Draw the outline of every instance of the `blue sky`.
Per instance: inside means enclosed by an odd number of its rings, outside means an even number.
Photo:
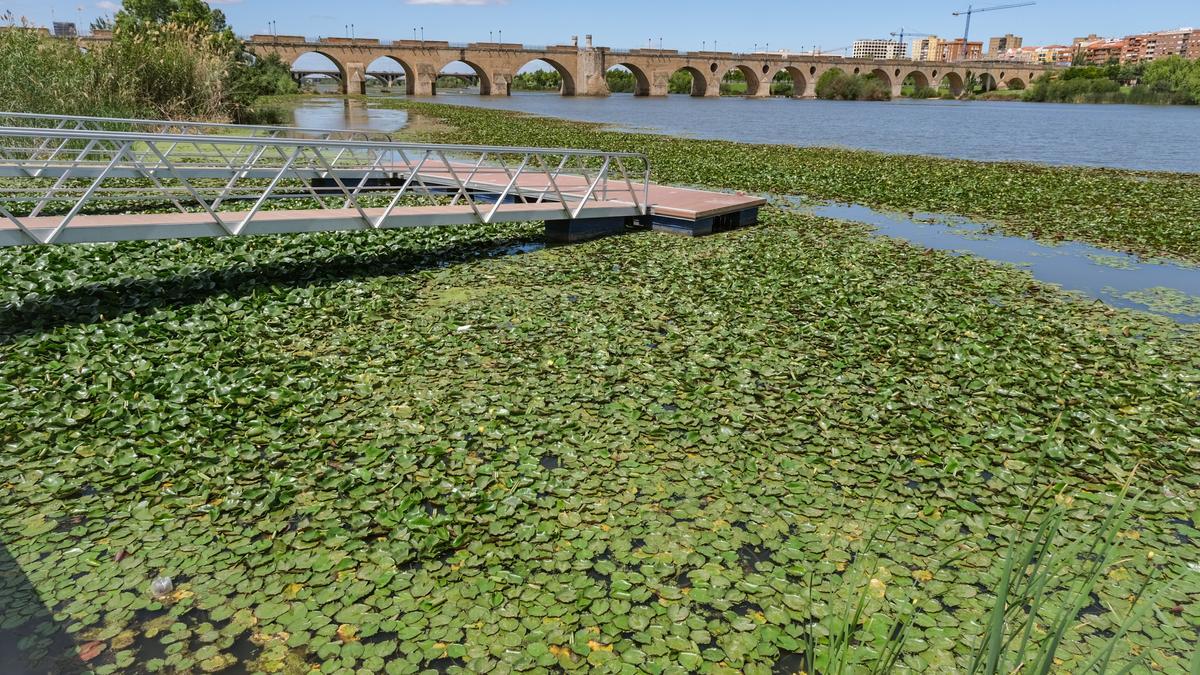
[[[657,46],[660,37],[667,48],[699,49],[704,41],[723,50],[751,50],[755,45],[806,51],[819,44],[825,51],[847,46],[860,37],[883,37],[901,28],[953,37],[962,34],[963,21],[950,13],[965,7],[970,0],[862,0],[846,2],[795,0],[607,0],[598,3],[579,0],[224,0],[210,2],[225,11],[238,34],[268,31],[268,21],[276,20],[279,34],[342,36],[353,22],[356,36],[389,39],[412,38],[414,28],[424,27],[426,38],[465,42],[489,39],[489,31],[503,31],[505,41],[539,45],[569,42],[571,35],[592,33],[598,45],[616,47]],[[1024,36],[1027,44],[1062,43],[1078,35],[1114,36],[1200,24],[1200,3],[1195,0],[1039,0],[1037,6],[975,15],[971,37],[978,39],[1010,32]],[[0,3],[1,7],[39,23],[49,23],[52,13],[59,19],[89,21],[96,16],[112,12],[117,0],[17,0]],[[1018,0],[980,0],[977,5],[1007,4]]]

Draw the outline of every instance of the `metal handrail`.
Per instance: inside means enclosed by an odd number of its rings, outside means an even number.
[[[424,143],[289,138],[270,138],[224,135],[157,134],[153,133],[114,131],[102,131],[0,126],[0,137],[54,137],[68,139],[93,139],[98,135],[115,140],[195,142],[199,139],[208,143],[227,144],[250,143],[289,147],[317,145],[369,150],[437,150],[475,153],[479,152],[516,153],[567,154],[591,157],[618,157],[642,160],[649,166],[649,159],[644,153],[552,147],[520,146],[496,146],[461,144],[432,144]]]
[[[304,199],[316,207],[295,211],[299,219],[315,211],[341,210],[333,220],[346,221],[345,209],[355,213],[361,228],[381,229],[406,196],[427,197],[432,206],[463,203],[480,223],[493,223],[507,198],[526,204],[560,205],[562,219],[578,219],[589,204],[630,208],[639,215],[649,215],[650,162],[644,154],[578,149],[385,142],[375,141],[218,135],[0,126],[0,175],[19,179],[0,186],[0,224],[14,224],[23,236],[18,243],[56,244],[71,222],[89,221],[88,208],[97,200],[135,202],[155,213],[164,208],[193,216],[207,214],[202,225],[231,236],[243,234],[271,200]],[[640,162],[642,185],[636,187],[625,162]],[[486,214],[479,206],[481,195],[495,199]],[[177,221],[162,217],[162,228]],[[247,201],[253,204],[249,211],[240,210]],[[60,215],[45,215],[49,211],[66,211]]]
[[[390,133],[365,130],[340,129],[278,125],[247,125],[228,123],[131,118],[117,118],[94,116],[81,116],[0,111],[0,120],[7,119],[27,120],[41,122],[47,121],[123,125],[138,125],[163,129],[216,129],[260,131],[276,133],[297,133],[334,135],[345,134],[380,138],[389,142],[393,137]]]

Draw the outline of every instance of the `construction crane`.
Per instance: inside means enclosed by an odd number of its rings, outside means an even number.
[[[904,39],[906,36],[911,37],[934,37],[934,35],[930,34],[915,32],[908,32],[902,27],[899,32],[894,32],[890,33],[891,36],[896,38],[901,47],[901,58],[907,58],[908,49]],[[917,54],[913,53],[912,59],[917,59]]]
[[[929,34],[916,32],[908,32],[902,27],[899,32],[891,32],[890,35],[898,38],[897,41],[903,44],[905,36],[912,37],[933,37],[933,34]]]
[[[977,9],[970,5],[967,10],[954,12],[952,16],[966,16],[966,23],[964,33],[964,44],[969,41],[969,34],[971,25],[971,21],[973,14],[978,13],[1019,8],[1036,5],[1036,2],[1025,2],[1021,3],[1004,5],[981,8]]]

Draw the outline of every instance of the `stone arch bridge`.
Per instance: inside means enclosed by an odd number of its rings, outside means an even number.
[[[403,84],[409,96],[435,96],[438,77],[446,65],[462,61],[476,72],[481,95],[509,96],[514,76],[527,64],[540,60],[552,66],[562,77],[562,96],[608,96],[607,71],[618,65],[634,73],[636,96],[666,96],[671,76],[682,69],[693,76],[693,96],[719,97],[722,78],[731,71],[739,71],[747,82],[747,97],[769,97],[773,80],[782,72],[792,80],[796,98],[815,98],[817,82],[823,74],[835,68],[849,74],[873,75],[890,88],[893,97],[900,97],[902,84],[911,77],[917,86],[936,89],[945,84],[956,95],[961,94],[972,77],[986,89],[1022,88],[1040,75],[1053,70],[1053,66],[1012,62],[926,62],[907,60],[869,60],[767,53],[741,54],[714,51],[688,52],[648,49],[616,50],[600,47],[569,45],[533,47],[510,43],[474,43],[459,45],[438,41],[401,40],[388,43],[373,39],[329,38],[313,42],[299,36],[254,35],[245,43],[256,56],[276,55],[289,65],[308,52],[322,54],[336,66],[344,93],[364,93],[370,64],[381,58],[391,59],[398,67],[388,69],[404,73]]]

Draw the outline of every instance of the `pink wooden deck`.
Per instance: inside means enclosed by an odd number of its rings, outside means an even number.
[[[667,186],[650,183],[649,202],[652,214],[694,221],[760,207],[767,203],[766,199],[750,195],[707,191],[697,189]],[[512,179],[503,169],[494,167],[479,168],[472,176],[472,165],[454,164],[454,170],[460,180],[470,177],[468,187],[501,193]],[[631,204],[644,202],[645,184],[638,181],[627,183],[622,179],[610,176],[609,180],[598,185],[593,195],[602,200]],[[545,199],[557,201],[558,196],[545,172],[540,173],[526,168],[511,191],[526,197],[544,195]],[[554,182],[560,192],[580,199],[587,191],[589,183],[585,177],[571,174],[557,177]],[[455,180],[444,167],[423,167],[418,175],[420,181],[441,186],[456,186]],[[402,167],[393,167],[393,171],[407,178],[408,172]]]

